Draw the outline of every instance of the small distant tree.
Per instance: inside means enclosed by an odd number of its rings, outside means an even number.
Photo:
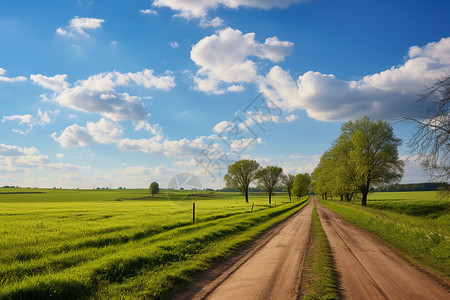
[[[229,166],[227,174],[224,176],[224,180],[228,189],[232,189],[237,190],[242,193],[245,197],[247,204],[248,202],[249,187],[251,183],[255,178],[256,173],[260,167],[259,163],[253,160],[243,159],[236,162]]]
[[[150,185],[150,192],[152,195],[153,197],[154,195],[159,193],[159,185],[158,183],[154,181],[154,183],[153,181]]]
[[[268,194],[269,198],[269,204],[271,204],[271,198],[274,190],[279,186],[283,171],[281,167],[273,166],[266,166],[268,167],[258,170],[258,171],[255,176],[258,181],[258,186],[262,189]]]
[[[281,178],[281,182],[283,186],[287,191],[289,196],[290,201],[291,201],[291,197],[293,185],[295,180],[295,176],[291,174],[286,174],[288,175],[282,174]]]
[[[308,173],[304,173],[306,174],[297,174],[295,178],[292,191],[297,198],[300,198],[308,193],[308,190],[311,182],[310,177]]]

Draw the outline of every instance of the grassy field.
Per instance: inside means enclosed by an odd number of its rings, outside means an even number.
[[[213,261],[227,256],[240,245],[250,240],[269,227],[291,215],[306,204],[306,200],[289,203],[287,195],[276,195],[273,199],[278,203],[269,207],[267,197],[261,194],[251,197],[248,205],[240,194],[191,191],[178,192],[166,191],[151,198],[147,190],[78,190],[0,189],[0,299],[57,298],[148,298],[155,299],[167,297],[177,287],[189,281],[196,273],[207,268]],[[196,223],[192,224],[192,201],[196,202]]]
[[[346,203],[342,202],[320,200],[324,205],[340,214],[349,221],[372,232],[396,248],[402,253],[418,263],[427,267],[445,277],[450,278],[450,225],[449,202],[438,198],[436,192],[399,192],[383,193],[369,194],[369,200],[366,207],[361,207],[359,202]]]

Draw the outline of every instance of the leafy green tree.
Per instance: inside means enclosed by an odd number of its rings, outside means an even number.
[[[154,195],[159,193],[159,185],[158,183],[154,181],[154,183],[153,181],[150,185],[150,192],[152,195],[153,197]]]
[[[283,186],[287,191],[289,196],[290,201],[291,201],[291,197],[293,185],[295,180],[295,176],[291,174],[286,174],[288,175],[282,174],[281,177],[281,182]]]
[[[294,182],[292,191],[294,195],[298,198],[300,198],[308,193],[308,191],[311,182],[310,177],[308,173],[302,174],[301,173],[296,175]]]
[[[243,159],[229,165],[227,174],[223,177],[227,188],[237,190],[242,193],[245,197],[247,204],[248,202],[249,187],[251,183],[255,178],[256,173],[260,167],[259,163],[253,160]]]
[[[327,195],[340,195],[342,200],[345,194],[348,201],[357,189],[362,195],[362,199],[361,203],[364,207],[367,203],[367,196],[371,186],[392,183],[397,181],[403,176],[403,161],[399,160],[398,148],[401,144],[401,140],[395,137],[392,127],[386,122],[380,120],[376,121],[372,121],[368,117],[364,117],[354,122],[350,121],[344,124],[341,128],[341,134],[334,142],[331,149],[322,156],[319,164],[313,173],[315,191]]]
[[[268,194],[269,198],[269,204],[271,204],[271,198],[274,190],[278,188],[282,177],[282,173],[283,171],[281,167],[273,166],[267,166],[266,168],[260,169],[259,169],[255,175],[255,176],[258,181],[258,186],[261,188]]]

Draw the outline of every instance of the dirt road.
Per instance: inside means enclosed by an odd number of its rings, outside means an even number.
[[[424,299],[428,300],[435,299],[450,299],[450,292],[435,281],[411,265],[397,254],[390,248],[369,233],[349,223],[337,214],[317,203],[318,213],[324,230],[326,234],[333,252],[337,270],[340,275],[340,282],[341,292],[344,299],[406,299],[411,300]]]
[[[207,279],[203,280],[205,284],[195,295],[186,294],[176,295],[174,299],[230,299],[234,300],[255,299],[296,299],[301,271],[308,242],[312,210],[313,206],[311,201],[307,206],[284,222],[275,227],[255,242],[251,249],[230,266],[222,267],[222,274],[210,283]]]

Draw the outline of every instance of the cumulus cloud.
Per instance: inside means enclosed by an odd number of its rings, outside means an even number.
[[[27,80],[27,78],[23,76],[11,77],[7,77],[6,74],[7,73],[5,69],[1,68],[0,69],[0,82],[11,82],[9,83],[16,82],[22,82]]]
[[[102,24],[104,21],[103,19],[80,17],[76,16],[69,21],[69,25],[64,28],[59,27],[56,31],[59,35],[68,37],[81,36],[86,37],[90,37],[86,30],[92,30],[96,29],[101,28]]]
[[[157,11],[150,9],[140,9],[139,11],[144,14],[151,15],[158,15]]]
[[[216,17],[210,20],[206,19],[205,18],[200,21],[200,26],[205,28],[208,27],[219,27],[223,25],[224,21],[219,17]]]
[[[207,147],[204,142],[204,138],[201,137],[191,140],[185,138],[178,140],[161,139],[161,135],[147,139],[134,139],[126,138],[121,140],[117,145],[118,149],[122,151],[138,151],[158,155],[164,155],[168,157],[179,158],[190,157],[194,157]],[[217,148],[217,145],[213,146]]]
[[[31,169],[40,169],[44,170],[48,169],[53,170],[71,170],[84,169],[89,167],[81,167],[77,166],[67,163],[56,163],[52,162],[50,158],[46,155],[40,154],[38,149],[34,147],[23,147],[12,145],[0,144],[0,168],[12,172],[18,172]]]
[[[91,122],[87,122],[85,128],[76,124],[69,126],[58,136],[56,132],[51,135],[55,141],[57,141],[63,148],[87,146],[93,142],[105,144],[115,143],[120,140],[123,132],[123,128],[119,123],[102,118],[97,123]]]
[[[274,7],[285,8],[293,4],[307,1],[305,0],[207,0],[209,1],[201,0],[155,0],[152,6],[161,7],[168,7],[173,10],[177,11],[177,15],[188,19],[195,18],[205,17],[210,10],[213,10],[221,6],[228,8],[236,9],[242,6],[247,7],[265,9],[270,9]]]
[[[396,117],[400,111],[405,114],[414,115],[417,109],[415,103],[417,96],[424,88],[426,84],[439,77],[450,69],[450,38],[444,38],[437,42],[428,44],[423,47],[414,46],[410,48],[405,63],[399,66],[394,66],[382,72],[365,76],[361,79],[348,81],[337,78],[333,75],[310,71],[302,75],[296,80],[285,70],[278,66],[273,67],[260,83],[259,89],[272,99],[278,99],[277,104],[285,110],[290,111],[297,109],[305,109],[309,116],[318,120],[327,121],[344,121],[350,119],[355,119],[365,115],[376,118],[386,119]]]
[[[217,133],[220,133],[230,131],[233,127],[233,125],[234,123],[227,121],[221,121],[214,126],[213,131]]]
[[[32,74],[31,76],[30,74],[30,79],[34,82],[40,85],[45,88],[50,89],[56,92],[60,92],[69,87],[70,85],[66,80],[68,75],[64,74],[60,74],[50,77],[44,76],[46,75],[36,74]]]
[[[59,112],[60,111],[48,111],[42,112],[39,108],[37,114],[34,118],[31,114],[3,116],[2,123],[9,121],[19,121],[19,125],[24,125],[28,127],[27,130],[22,130],[18,128],[14,128],[13,131],[17,133],[25,134],[31,131],[34,126],[37,125],[44,126],[54,121]]]
[[[226,28],[210,36],[204,38],[194,45],[191,51],[191,58],[200,68],[195,76],[196,89],[202,91],[210,93],[222,93],[225,91],[219,88],[219,83],[224,83],[228,84],[250,82],[254,81],[258,77],[257,64],[248,57],[256,57],[262,59],[267,59],[273,62],[278,62],[283,61],[286,56],[290,54],[293,48],[294,44],[288,41],[281,41],[276,37],[267,38],[263,44],[255,40],[255,33],[251,33],[243,34],[241,31],[230,28]]]
[[[116,89],[122,87],[127,87],[131,85],[139,86],[150,89],[168,90],[175,86],[174,76],[166,75],[155,76],[153,70],[145,69],[135,73],[122,73],[115,71],[102,73],[90,76],[88,79],[76,81],[72,87],[65,83],[66,75],[57,75],[52,77],[48,77],[40,75],[31,75],[32,80],[37,83],[46,88],[52,89],[55,93],[53,100],[62,106],[88,113],[96,113],[115,121],[129,120],[136,121],[142,121],[146,119],[148,115],[141,98],[136,96],[132,96],[127,93],[118,92]]]

